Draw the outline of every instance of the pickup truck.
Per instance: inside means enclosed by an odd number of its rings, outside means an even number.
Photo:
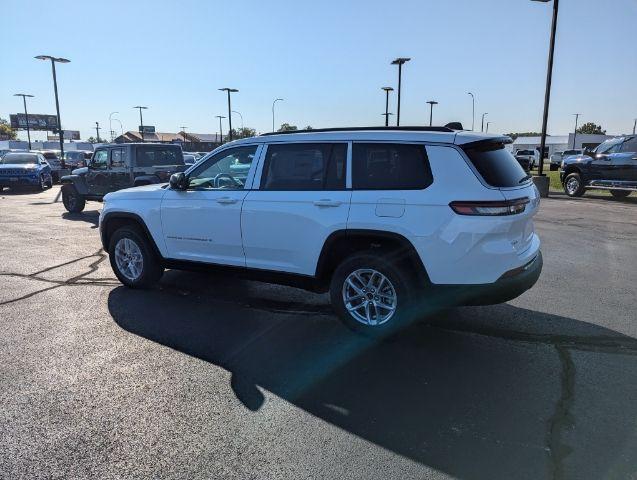
[[[97,148],[85,167],[74,170],[72,174],[61,177],[62,189],[62,198],[65,209],[72,213],[81,212],[85,207],[86,201],[102,201],[103,197],[108,193],[127,188],[159,183],[166,183],[173,173],[184,171],[186,167],[180,145],[168,144],[130,143],[107,145]]]
[[[586,149],[583,154],[567,157],[562,161],[560,172],[560,179],[566,194],[572,197],[578,197],[584,194],[587,189],[608,190],[615,198],[622,198],[637,190],[637,135],[628,135],[610,139],[605,141],[592,150]]]

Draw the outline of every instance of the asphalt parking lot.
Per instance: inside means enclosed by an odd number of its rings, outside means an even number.
[[[97,227],[99,203],[89,203],[83,214],[66,215],[54,189],[41,193],[0,193],[0,478],[239,478],[243,479],[308,478],[460,478],[464,479],[637,478],[637,310],[635,305],[637,278],[637,204],[598,198],[568,199],[560,195],[543,201],[535,224],[543,242],[544,270],[538,285],[513,302],[497,306],[460,308],[449,312],[430,325],[420,324],[387,341],[377,342],[355,336],[339,324],[325,297],[290,288],[186,272],[167,271],[159,287],[150,291],[130,291],[117,282],[99,242]]]

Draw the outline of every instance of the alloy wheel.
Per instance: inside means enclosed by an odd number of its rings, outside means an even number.
[[[141,250],[135,241],[129,238],[121,238],[117,243],[115,247],[115,262],[120,273],[127,279],[134,282],[141,276],[143,268],[143,258]]]
[[[388,322],[396,312],[398,300],[396,290],[391,282],[386,276],[374,269],[358,269],[350,274],[344,281],[342,292],[343,301],[346,309],[353,318],[360,323],[369,326],[377,326]]]

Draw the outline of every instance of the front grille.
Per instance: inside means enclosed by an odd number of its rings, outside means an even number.
[[[20,169],[0,169],[0,176],[19,176],[30,175],[33,173]]]

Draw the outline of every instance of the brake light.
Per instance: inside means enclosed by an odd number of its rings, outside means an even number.
[[[530,202],[528,197],[521,198],[505,201],[454,201],[448,205],[453,209],[455,213],[462,215],[493,216],[513,215],[521,213],[525,211],[526,205]]]

